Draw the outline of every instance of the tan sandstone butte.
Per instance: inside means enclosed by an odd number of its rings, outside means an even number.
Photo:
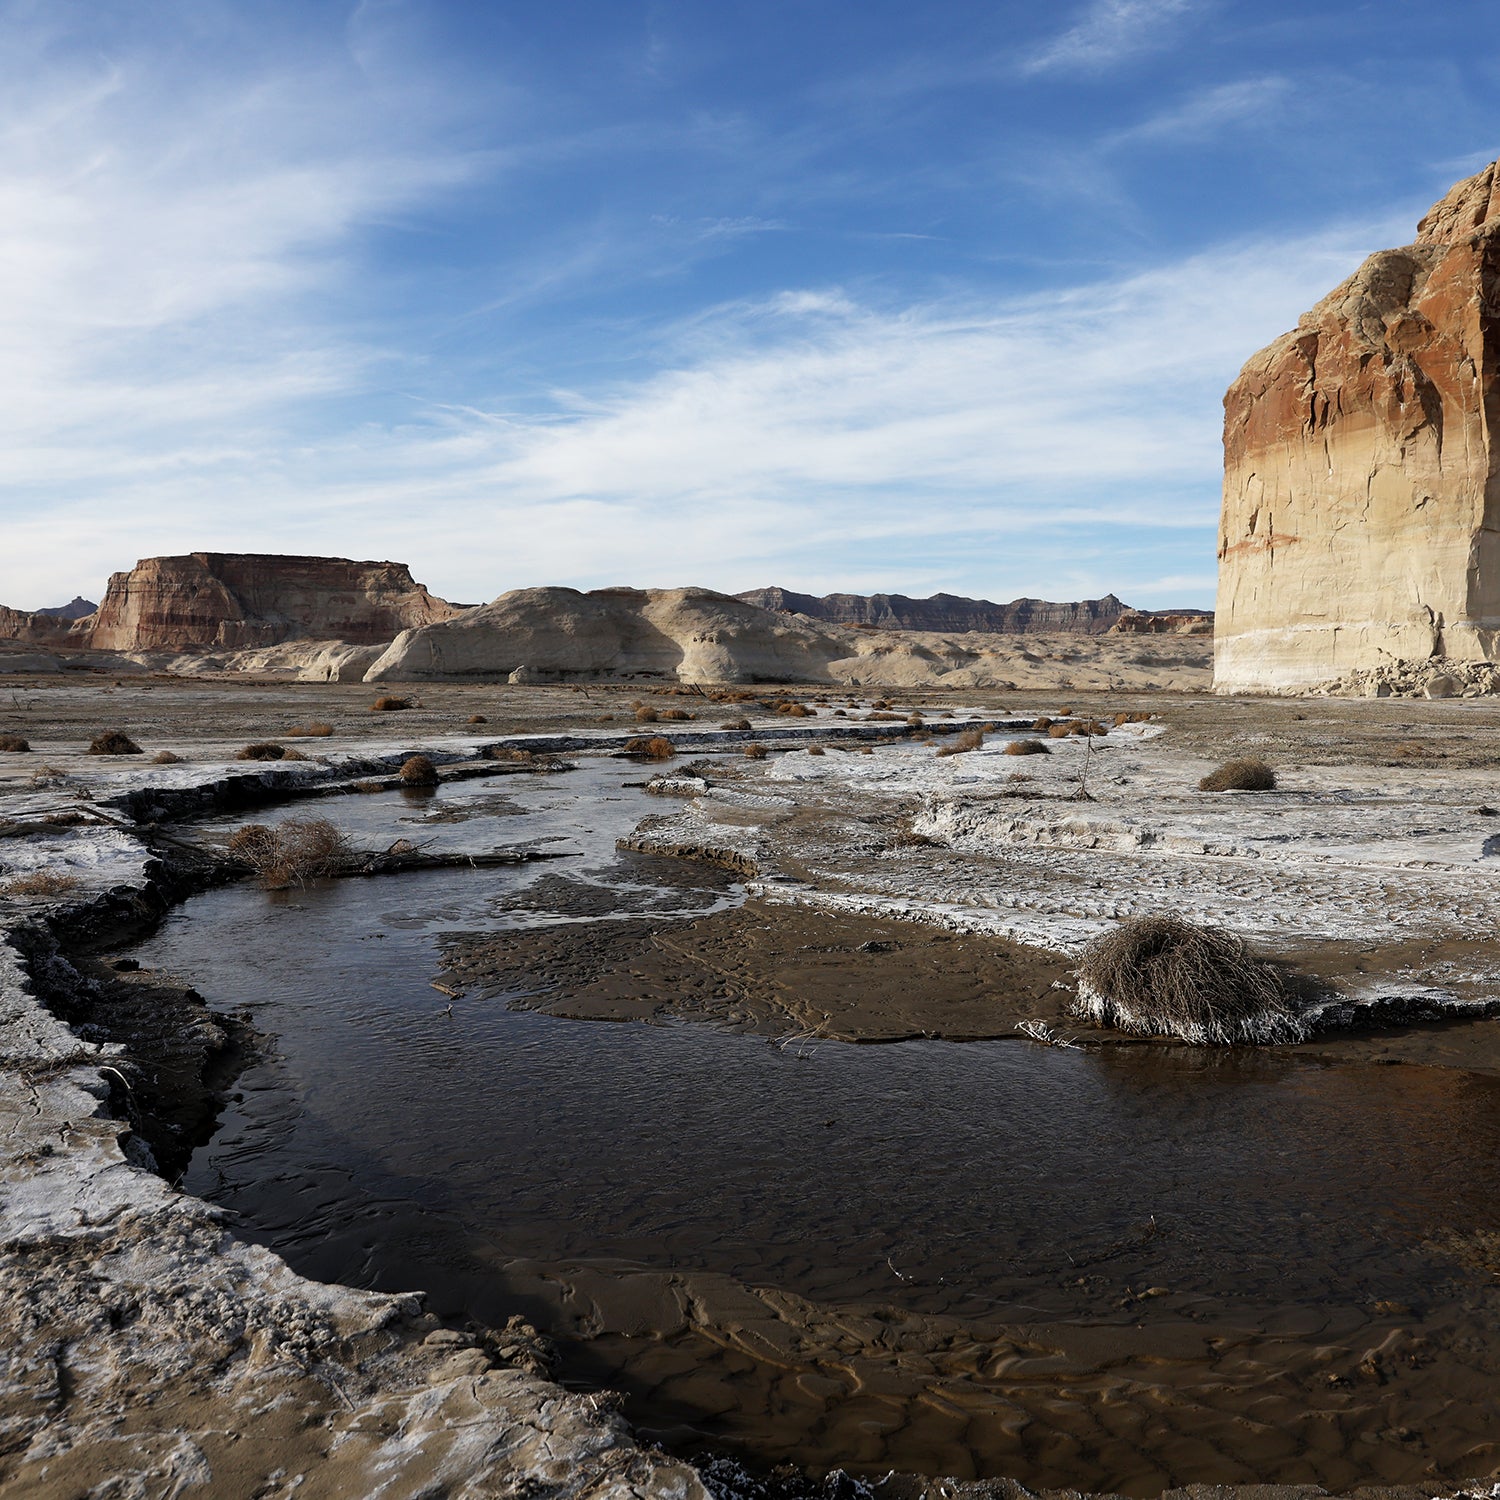
[[[462,610],[428,593],[402,563],[288,555],[199,553],[143,559],[131,571],[113,574],[97,614],[76,626],[78,644],[118,651],[258,648],[296,639],[322,639],[369,645],[386,642],[403,630],[449,619]]]
[[[1249,360],[1225,396],[1225,463],[1215,641],[1215,686],[1220,692],[1303,690],[1355,672],[1433,662],[1471,663],[1495,660],[1500,624],[1500,447],[1494,435],[1500,306],[1493,302],[1500,255],[1500,180],[1494,163],[1456,186],[1420,221],[1415,244],[1374,254],[1285,334]]]

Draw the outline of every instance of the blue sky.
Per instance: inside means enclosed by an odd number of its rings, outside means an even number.
[[[202,549],[307,552],[405,560],[437,593],[471,602],[534,583],[751,586],[1069,598],[1113,591],[1144,607],[1212,603],[1222,391],[1240,365],[1377,248],[1409,241],[1423,209],[1500,151],[1500,49],[1490,8],[1460,0],[1306,4],[1267,0],[924,0],[295,0],[36,0],[0,10],[0,602],[32,608],[97,590],[138,556]]]

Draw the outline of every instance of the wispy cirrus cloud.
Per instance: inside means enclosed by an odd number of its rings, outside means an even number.
[[[1021,71],[1029,76],[1069,71],[1098,72],[1109,69],[1135,55],[1167,43],[1170,23],[1201,8],[1202,0],[1094,0],[1074,25],[1033,52],[1021,62]]]
[[[1205,144],[1224,129],[1265,120],[1284,109],[1294,89],[1291,80],[1277,74],[1234,81],[1195,92],[1179,103],[1146,117],[1137,123],[1105,135],[1100,143],[1103,150],[1146,145]]]

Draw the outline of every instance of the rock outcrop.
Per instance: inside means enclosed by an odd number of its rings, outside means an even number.
[[[736,598],[767,610],[797,614],[834,624],[919,631],[999,633],[1105,632],[1129,607],[1110,593],[1101,599],[1059,603],[1023,597],[1006,604],[940,593],[921,600],[898,594],[829,594],[822,597],[772,587],[742,592]]]
[[[1225,475],[1220,539],[1215,682],[1219,691],[1294,691],[1376,668],[1433,661],[1480,662],[1495,659],[1500,638],[1500,442],[1495,438],[1500,347],[1500,177],[1494,164],[1457,186],[1420,221],[1415,244],[1375,254],[1279,339],[1249,360],[1225,397]]]
[[[49,612],[16,610],[0,605],[0,639],[43,644],[64,644],[73,638],[73,622]]]
[[[357,645],[390,641],[400,631],[452,618],[461,608],[437,598],[413,580],[405,563],[265,554],[193,554],[145,559],[128,572],[113,574],[104,599],[82,643],[103,650],[142,651],[240,650],[264,647],[295,639],[339,640]]]
[[[607,588],[585,593],[565,587],[515,590],[451,620],[403,632],[366,674],[366,681],[462,676],[507,677],[524,669],[523,681],[591,680],[639,676],[694,682],[801,682],[829,680],[829,663],[854,653],[846,632],[792,616],[776,615],[732,597],[697,588],[650,590]]]
[[[401,634],[367,672],[364,681],[470,678],[528,683],[643,678],[695,683],[810,683],[895,687],[995,688],[1208,686],[1208,640],[1164,637],[1146,652],[1128,636],[1063,634],[1016,639],[1003,636],[857,629],[764,610],[730,596],[698,588],[666,590],[541,588],[516,591],[454,619]]]

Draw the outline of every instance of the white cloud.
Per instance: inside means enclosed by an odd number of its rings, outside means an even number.
[[[1022,71],[1029,74],[1070,71],[1102,71],[1164,42],[1163,31],[1169,22],[1197,8],[1197,0],[1094,0],[1077,23],[1029,56],[1022,64]]]
[[[1198,92],[1173,108],[1162,111],[1136,124],[1106,136],[1102,144],[1107,148],[1149,144],[1203,141],[1226,127],[1265,117],[1270,111],[1284,105],[1291,92],[1291,80],[1274,75],[1232,82]]]

